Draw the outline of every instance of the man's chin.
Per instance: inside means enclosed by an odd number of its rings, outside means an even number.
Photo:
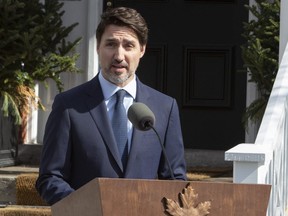
[[[106,78],[105,79],[116,85],[121,86],[123,86],[133,75],[134,74],[130,74],[126,71],[124,72],[120,72],[122,73],[113,70],[109,70],[111,71],[104,73]]]
[[[121,85],[125,83],[129,78],[128,76],[123,76],[125,77],[121,76],[113,76],[111,80],[114,84],[119,85]]]

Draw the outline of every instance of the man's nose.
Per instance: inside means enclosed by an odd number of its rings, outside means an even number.
[[[124,59],[125,53],[124,55],[125,51],[123,48],[124,47],[119,46],[116,50],[114,57],[114,59],[118,61],[119,62],[123,61]]]

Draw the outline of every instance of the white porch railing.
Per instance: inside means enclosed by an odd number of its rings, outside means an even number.
[[[267,216],[287,216],[288,214],[287,208],[288,178],[288,94],[288,47],[287,44],[284,53],[268,104],[258,133],[254,144],[240,144],[225,152],[225,161],[233,161],[233,183],[245,183],[268,184],[272,186],[268,209],[267,212]]]

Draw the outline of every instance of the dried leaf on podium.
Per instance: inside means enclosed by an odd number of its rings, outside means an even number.
[[[202,202],[197,204],[196,202],[198,198],[198,196],[192,187],[192,186],[188,185],[187,187],[183,189],[183,192],[179,194],[180,203],[173,200],[166,198],[164,198],[165,207],[165,211],[168,215],[173,216],[205,216],[209,214],[210,213],[209,211],[211,207],[211,202],[209,201]]]

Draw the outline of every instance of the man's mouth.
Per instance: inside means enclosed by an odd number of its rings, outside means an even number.
[[[125,73],[126,71],[126,67],[122,65],[114,65],[116,64],[112,65],[112,67],[115,73],[119,75]]]
[[[116,72],[119,71],[119,72],[123,72],[124,69],[127,69],[127,65],[121,64],[112,64],[111,67],[115,69],[113,70],[116,70]]]
[[[124,66],[119,65],[121,66],[118,65],[112,65],[112,67],[117,68],[121,68],[119,69],[124,68],[126,67]]]
[[[112,67],[119,68],[126,68],[127,65],[125,64],[126,65],[122,64],[112,64]]]

